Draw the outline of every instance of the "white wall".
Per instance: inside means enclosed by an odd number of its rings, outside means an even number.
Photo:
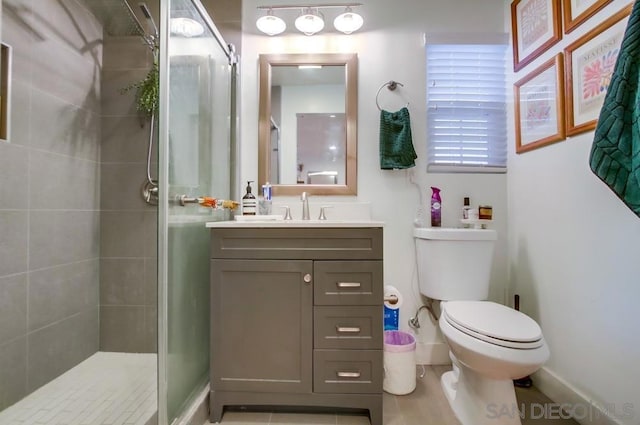
[[[514,153],[514,142],[510,142],[508,184],[509,240],[511,291],[522,295],[522,310],[539,321],[551,351],[551,358],[535,378],[537,384],[555,400],[575,403],[614,404],[618,415],[623,416],[623,403],[633,403],[633,417],[619,418],[620,423],[637,425],[640,418],[640,368],[637,364],[640,354],[640,341],[638,337],[640,284],[640,220],[589,170],[588,159],[594,132],[587,132],[550,146],[519,155]],[[513,81],[520,79],[630,1],[616,0],[593,18],[562,39],[559,43],[513,77]]]
[[[428,203],[430,195],[429,185],[442,188],[443,204],[443,226],[457,226],[464,196],[470,196],[473,204],[488,204],[494,207],[495,226],[500,235],[493,273],[492,298],[503,302],[507,278],[506,228],[507,224],[506,175],[426,174],[425,115],[425,59],[423,34],[443,32],[503,32],[505,27],[504,0],[428,0],[407,0],[400,3],[386,0],[371,0],[359,8],[366,22],[362,30],[349,36],[333,33],[308,37],[290,32],[286,36],[268,37],[255,32],[256,6],[268,3],[257,0],[243,0],[242,90],[241,131],[241,181],[257,179],[258,55],[264,53],[338,52],[357,53],[359,62],[358,87],[358,197],[335,197],[331,201],[371,201],[373,219],[386,221],[384,233],[384,267],[385,283],[398,287],[405,299],[400,315],[401,329],[408,330],[407,321],[422,303],[417,288],[414,248],[412,234],[414,214],[419,202],[419,192]],[[379,113],[375,103],[375,96],[379,86],[392,79],[405,84],[401,91],[381,93],[380,105],[389,110],[398,109],[408,101],[412,120],[413,140],[418,156],[415,179],[420,184],[420,192],[409,182],[408,171],[384,171],[379,169],[379,147],[378,143]],[[420,363],[435,363],[448,362],[447,349],[425,312],[421,317],[422,326],[418,335],[418,358]]]

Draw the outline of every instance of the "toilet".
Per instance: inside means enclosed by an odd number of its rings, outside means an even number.
[[[522,378],[536,371],[547,361],[550,353],[538,324],[525,314],[500,304],[485,300],[488,296],[492,260],[497,233],[491,229],[418,228],[414,230],[420,292],[429,298],[441,301],[439,327],[449,347],[453,370],[442,375],[441,384],[445,395],[458,420],[464,425],[521,425],[513,383],[514,379]]]

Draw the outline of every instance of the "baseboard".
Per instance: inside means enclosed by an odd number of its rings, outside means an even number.
[[[182,415],[175,420],[172,425],[202,425],[208,422],[208,414],[210,387],[208,383],[203,390],[194,398],[190,406],[184,411]]]
[[[537,388],[554,402],[552,406],[547,406],[549,416],[560,415],[559,409],[563,409],[566,413],[572,413],[573,419],[583,425],[624,425],[624,423],[617,419],[629,415],[634,415],[632,411],[625,410],[625,406],[609,406],[610,412],[574,388],[568,383],[548,369],[544,367],[535,373],[532,377],[534,384]]]
[[[445,365],[451,363],[448,346],[444,342],[438,343],[434,343],[416,342],[416,363],[423,365]]]

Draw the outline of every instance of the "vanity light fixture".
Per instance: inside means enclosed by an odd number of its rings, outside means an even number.
[[[287,9],[300,10],[299,15],[295,20],[295,26],[298,30],[306,35],[313,35],[323,30],[325,25],[324,20],[324,16],[320,9],[341,9],[345,11],[333,19],[335,29],[345,34],[350,34],[356,31],[362,27],[364,21],[361,15],[352,11],[352,7],[362,6],[362,3],[332,3],[330,4],[302,5],[257,6],[257,10],[267,10],[266,15],[257,19],[256,24],[257,28],[262,32],[270,36],[277,35],[285,31],[287,26],[284,20],[274,14],[274,10],[282,10]]]
[[[273,15],[273,9],[269,8],[266,15],[261,17],[256,21],[256,25],[259,30],[264,33],[271,36],[280,34],[286,30],[286,24],[283,19]]]

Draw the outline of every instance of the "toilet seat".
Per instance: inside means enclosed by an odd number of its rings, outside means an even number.
[[[500,304],[488,301],[450,301],[443,303],[442,318],[458,330],[470,336],[488,343],[508,348],[523,349],[534,349],[543,346],[542,331],[536,322],[525,314]]]

